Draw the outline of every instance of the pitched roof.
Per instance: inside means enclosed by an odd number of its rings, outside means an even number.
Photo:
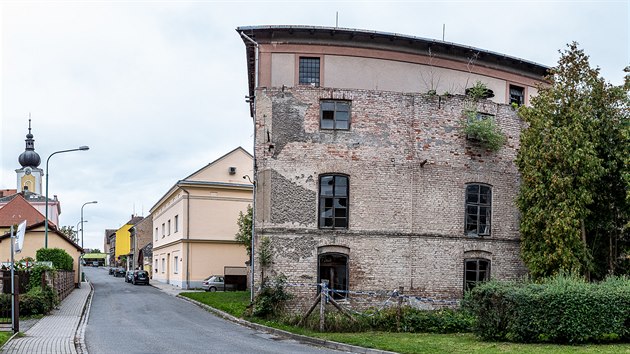
[[[26,220],[28,225],[36,224],[45,220],[45,217],[22,196],[24,195],[17,193],[4,207],[0,208],[0,227],[4,227],[18,224],[24,220]]]
[[[63,239],[79,251],[83,253],[83,248],[75,242],[68,237],[68,236],[61,232],[59,230],[53,223],[49,223],[49,233],[54,233]],[[41,227],[45,224],[43,220],[39,222],[31,224],[27,224],[26,230],[27,232]],[[8,238],[12,235],[9,231],[4,234],[0,234],[0,240]]]

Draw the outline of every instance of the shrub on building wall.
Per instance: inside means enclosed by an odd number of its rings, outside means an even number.
[[[252,315],[262,318],[268,318],[278,316],[283,307],[285,302],[291,298],[291,294],[288,293],[285,288],[286,278],[283,276],[279,276],[271,280],[264,280],[261,286],[261,290],[257,294],[252,307]]]
[[[49,261],[53,263],[53,267],[59,270],[64,270],[73,271],[73,260],[71,256],[64,250],[59,248],[43,248],[36,251],[36,257],[37,261]]]
[[[630,341],[630,277],[618,278],[612,277],[600,283],[587,283],[583,279],[564,276],[558,276],[544,280],[542,283],[504,283],[491,281],[476,287],[465,295],[464,307],[472,312],[476,317],[474,332],[485,340],[504,340],[520,342],[541,342],[577,344],[582,343],[621,341]]]
[[[498,151],[503,145],[506,139],[504,135],[496,124],[494,118],[494,117],[487,116],[479,117],[479,113],[475,111],[465,111],[466,122],[464,126],[464,132],[468,138],[477,141],[486,148],[492,151]]]

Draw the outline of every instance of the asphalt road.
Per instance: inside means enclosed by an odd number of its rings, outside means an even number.
[[[166,294],[154,287],[127,283],[121,278],[110,276],[105,268],[86,267],[84,272],[95,288],[88,322],[85,333],[85,339],[89,354],[112,353],[290,353],[341,353],[336,351],[311,346],[250,329],[217,317],[195,305],[186,301]]]

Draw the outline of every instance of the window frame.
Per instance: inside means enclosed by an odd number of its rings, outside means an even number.
[[[168,219],[167,224],[168,225],[167,228],[167,235],[171,235],[171,221],[172,220]]]
[[[351,100],[343,100],[321,99],[320,102],[320,130],[339,131],[347,131],[351,129],[351,116],[352,108]],[[333,112],[332,127],[324,127],[324,112]],[[347,127],[338,127],[339,122],[343,122],[342,118],[337,120],[338,112],[347,112],[347,120],[346,121]],[[333,110],[324,110],[324,106],[330,104],[334,105]],[[347,111],[342,110],[337,108],[338,105],[347,105]]]
[[[307,86],[320,87],[322,82],[321,78],[322,68],[322,58],[319,56],[308,56],[299,56],[297,66],[297,84],[301,86]],[[307,75],[315,73],[308,70],[311,67],[303,66],[303,59],[305,64],[307,60],[314,60],[316,59],[318,63],[317,68],[317,82],[310,82],[302,81],[304,76],[304,79],[312,80],[314,77]],[[305,75],[302,75],[303,71]]]
[[[176,215],[174,217],[174,233],[177,233],[179,230],[178,225],[178,221],[179,217],[180,216]]]
[[[174,256],[174,274],[178,274],[179,270],[178,264],[179,258],[179,256]]]
[[[468,291],[472,289],[480,283],[487,281],[491,279],[491,260],[486,258],[480,257],[474,257],[470,258],[464,258],[463,288],[464,292]],[[474,262],[476,266],[474,270],[471,271],[475,274],[475,281],[468,280],[467,275],[470,271],[467,267],[468,263],[471,263]],[[485,269],[482,271],[479,266],[481,262],[485,263]],[[483,279],[480,279],[480,275],[483,271]],[[473,286],[469,286],[470,283]]]
[[[518,106],[521,106],[525,104],[525,87],[516,85],[514,84],[509,84],[508,87],[508,94],[509,102],[510,106],[513,103],[517,103]],[[516,90],[520,90],[521,95],[520,96],[520,102],[515,102],[517,101],[513,99],[512,92],[512,91],[513,87]]]
[[[345,230],[349,229],[349,221],[350,179],[348,175],[336,173],[328,173],[326,174],[320,174],[318,182],[318,213],[317,224],[319,229],[336,230]],[[333,182],[331,195],[322,195],[322,184],[324,179],[329,177],[332,177]],[[345,195],[336,194],[336,182],[337,178],[345,178]],[[342,207],[335,207],[335,199],[342,199],[345,198],[345,208]],[[341,210],[345,209],[345,217],[336,217],[335,215],[337,210]],[[326,217],[323,215],[325,209],[332,209],[332,217]],[[335,226],[337,219],[345,219],[345,226]],[[332,219],[332,226],[326,226],[326,219]],[[327,204],[326,200],[332,200],[331,206],[327,207],[326,204]]]
[[[318,254],[317,259],[317,279],[318,284],[322,284],[322,278],[328,278],[327,276],[322,277],[322,268],[337,268],[333,265],[327,266],[323,264],[322,259],[326,257],[330,257],[336,259],[336,260],[343,259],[343,265],[339,264],[336,264],[337,267],[343,266],[344,272],[342,278],[345,282],[335,289],[335,284],[331,284],[329,279],[329,289],[339,290],[341,292],[334,292],[331,296],[335,299],[342,299],[348,297],[349,283],[349,279],[350,271],[349,267],[350,261],[349,255],[347,254],[336,252],[327,252],[325,253]],[[321,292],[321,286],[318,286],[318,292]]]
[[[464,234],[468,237],[487,237],[492,235],[492,209],[493,193],[491,185],[482,183],[466,183],[464,191]],[[476,232],[469,232],[469,208],[476,208],[476,217],[475,221],[476,227]],[[477,202],[473,202],[469,201],[469,187],[474,187],[478,187],[477,198]],[[487,203],[483,204],[480,202],[482,194],[481,189],[486,187],[488,190]],[[481,225],[485,225],[488,232],[480,233]],[[482,224],[480,222],[482,216],[486,218],[486,222]],[[486,215],[482,215],[481,209],[487,209]]]

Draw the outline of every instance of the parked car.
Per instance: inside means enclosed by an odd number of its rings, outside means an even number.
[[[133,275],[134,271],[132,270],[127,270],[126,273],[125,278],[125,282],[130,283],[131,283],[133,279]]]
[[[214,292],[218,290],[224,291],[223,290],[225,289],[224,280],[223,276],[213,275],[203,280],[202,284],[202,288],[206,291]]]
[[[125,269],[123,268],[116,268],[116,270],[114,272],[114,277],[125,277]]]
[[[109,267],[108,274],[110,275],[114,275],[114,273],[116,269],[117,268]]]
[[[139,284],[144,284],[149,285],[149,275],[147,271],[143,270],[137,270],[133,272],[132,279],[132,284],[136,285]]]

